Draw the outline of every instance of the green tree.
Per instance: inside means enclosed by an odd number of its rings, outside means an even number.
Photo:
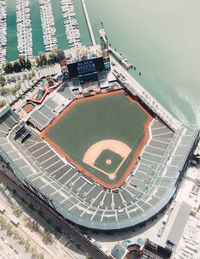
[[[30,221],[30,218],[28,216],[24,216],[24,218],[23,219],[26,224]]]
[[[14,230],[13,233],[15,239],[19,239],[19,234],[17,230]]]
[[[37,256],[38,254],[36,247],[35,246],[30,249],[30,250],[33,256]]]
[[[28,252],[30,248],[30,241],[31,240],[27,239],[24,244],[26,251]]]
[[[19,57],[18,57],[21,68],[25,68],[26,66],[26,57],[23,55],[19,55]]]
[[[20,72],[22,67],[21,66],[21,65],[19,61],[15,61],[13,65],[13,68],[14,72]]]
[[[7,231],[8,235],[11,235],[13,232],[11,224],[6,224],[5,227]]]
[[[39,259],[44,259],[44,255],[45,254],[42,253],[38,254]]]
[[[0,89],[0,93],[2,96],[6,96],[9,95],[10,91],[10,89],[6,88],[2,88]]]
[[[25,216],[23,220],[24,220],[26,226],[32,230],[35,231],[39,231],[39,224],[33,220],[33,221],[27,216]]]
[[[4,67],[3,68],[5,72],[5,73],[9,74],[7,73],[12,73],[13,71],[13,67],[12,63],[11,63],[7,61],[6,62],[6,63]]]
[[[20,217],[22,214],[23,210],[21,206],[16,205],[12,205],[12,209],[15,216]]]
[[[47,62],[47,57],[45,53],[44,53],[40,55],[41,64],[43,65],[47,65],[48,61]]]
[[[0,225],[2,229],[4,229],[6,225],[6,221],[4,217],[0,216]]]
[[[26,80],[28,78],[26,73],[24,76],[23,74],[23,78]]]
[[[36,62],[38,65],[39,66],[47,65],[48,63],[48,62],[47,58],[46,53],[40,53],[38,57],[36,57]]]
[[[28,76],[28,79],[31,80],[33,76],[31,72]]]
[[[17,83],[15,87],[13,87],[10,91],[10,93],[15,95],[18,90],[20,89],[21,85],[20,83]]]
[[[92,259],[92,257],[88,252],[86,253],[85,254],[85,255],[88,259]]]
[[[4,85],[6,81],[4,77],[2,76],[0,76],[0,85],[3,86],[4,86]]]
[[[39,231],[39,224],[37,222],[33,221],[32,222],[32,229],[35,231]]]
[[[16,77],[14,76],[13,76],[10,78],[11,82],[15,82],[16,81]]]
[[[1,108],[6,105],[6,101],[5,100],[1,100],[0,103],[0,108]]]
[[[59,49],[56,49],[55,52],[56,53],[58,58],[58,62],[64,60],[65,59],[65,55],[63,50]]]
[[[20,235],[19,238],[19,243],[23,245],[25,244],[25,240],[24,240],[23,236]]]
[[[25,68],[29,70],[31,69],[32,65],[29,59],[27,57]]]
[[[52,243],[53,240],[51,234],[46,230],[45,229],[42,233],[43,242],[44,242],[45,244]]]
[[[38,66],[40,66],[40,58],[37,56],[35,60]]]
[[[58,56],[56,54],[52,53],[50,54],[49,55],[48,60],[48,64],[54,64],[59,61]]]

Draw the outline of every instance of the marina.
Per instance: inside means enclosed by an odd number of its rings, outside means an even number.
[[[17,31],[18,47],[17,47],[19,55],[24,55],[30,58],[32,58],[33,54],[33,50],[32,49],[33,45],[32,38],[32,31],[30,15],[29,0],[17,0],[16,3],[16,11],[17,27]]]
[[[0,64],[4,64],[6,60],[11,61],[16,60],[19,55],[24,55],[30,58],[36,56],[41,52],[50,52],[58,48],[65,50],[74,47],[78,47],[82,45],[87,45],[91,43],[91,39],[87,22],[87,17],[84,12],[84,5],[81,0],[76,1],[68,0],[63,0],[59,1],[53,0],[12,0],[8,1],[2,0],[0,3],[1,7],[0,18],[0,30],[2,36],[0,40]]]
[[[45,48],[46,51],[51,51],[57,48],[58,46],[56,35],[56,31],[53,13],[52,9],[51,0],[39,0],[40,8],[40,12],[41,20],[43,35],[43,41]]]
[[[78,22],[76,18],[76,14],[74,8],[72,0],[61,0],[61,4],[62,14],[64,21],[65,28],[67,40],[69,45],[69,47],[77,47],[82,45],[81,42],[81,37],[80,32],[78,26]]]
[[[0,35],[1,33],[0,42],[0,64],[5,62],[6,58],[6,54],[7,38],[7,29],[6,16],[7,12],[6,11],[6,1],[1,1],[0,4]]]

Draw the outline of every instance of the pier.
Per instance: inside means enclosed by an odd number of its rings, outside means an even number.
[[[102,27],[99,31],[99,35],[103,42],[107,45],[109,50],[115,57],[127,70],[133,67],[133,66],[127,59],[122,57],[122,55],[117,52],[115,48],[114,50],[111,46],[109,46],[107,38],[105,31],[103,27],[103,23],[102,22]]]
[[[109,49],[112,54],[116,57],[119,62],[121,62],[123,58],[122,57],[117,51],[110,46],[109,45]]]
[[[93,46],[94,45],[95,47],[96,43],[95,38],[93,32],[89,17],[87,10],[86,5],[84,0],[81,0],[82,2],[84,12],[88,26],[88,27],[90,34]]]
[[[109,45],[109,50],[118,60],[127,70],[133,67],[133,66],[127,59],[122,57],[121,54],[120,54],[110,46]]]

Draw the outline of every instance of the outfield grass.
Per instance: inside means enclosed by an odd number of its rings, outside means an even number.
[[[134,154],[138,148],[145,134],[144,129],[144,124],[148,118],[148,116],[140,107],[137,103],[133,103],[122,93],[106,96],[96,99],[88,99],[78,103],[61,118],[46,134],[52,141],[77,163],[81,165],[86,170],[98,178],[109,184],[114,184],[118,182],[125,172],[133,158]],[[90,146],[97,142],[106,139],[112,139],[119,140],[127,144],[132,150],[132,151],[118,172],[115,179],[111,180],[101,172],[88,165],[83,163],[82,160],[85,153]],[[101,168],[108,169],[108,173],[112,171],[116,167],[120,160],[120,158],[114,155],[108,154],[102,152],[101,157],[96,161],[96,165]],[[105,164],[106,157],[111,155],[114,162],[109,166]]]

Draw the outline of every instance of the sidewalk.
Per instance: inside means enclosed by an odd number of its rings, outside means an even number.
[[[17,230],[20,236],[21,234],[24,238],[24,240],[29,239],[30,239],[31,248],[32,247],[36,246],[36,247],[39,253],[43,253],[45,259],[55,258],[56,254],[51,251],[51,249],[50,249],[43,244],[42,239],[37,236],[34,232],[31,232],[26,226],[25,228],[23,220],[24,212],[21,217],[17,219],[20,221],[20,222],[18,226],[14,226],[10,220],[9,215],[13,215],[13,213],[12,209],[8,203],[2,197],[3,194],[2,193],[0,189],[0,203],[6,208],[4,213],[2,215],[6,220],[6,222],[10,223],[12,226],[13,230]],[[1,186],[0,188],[1,190]]]

